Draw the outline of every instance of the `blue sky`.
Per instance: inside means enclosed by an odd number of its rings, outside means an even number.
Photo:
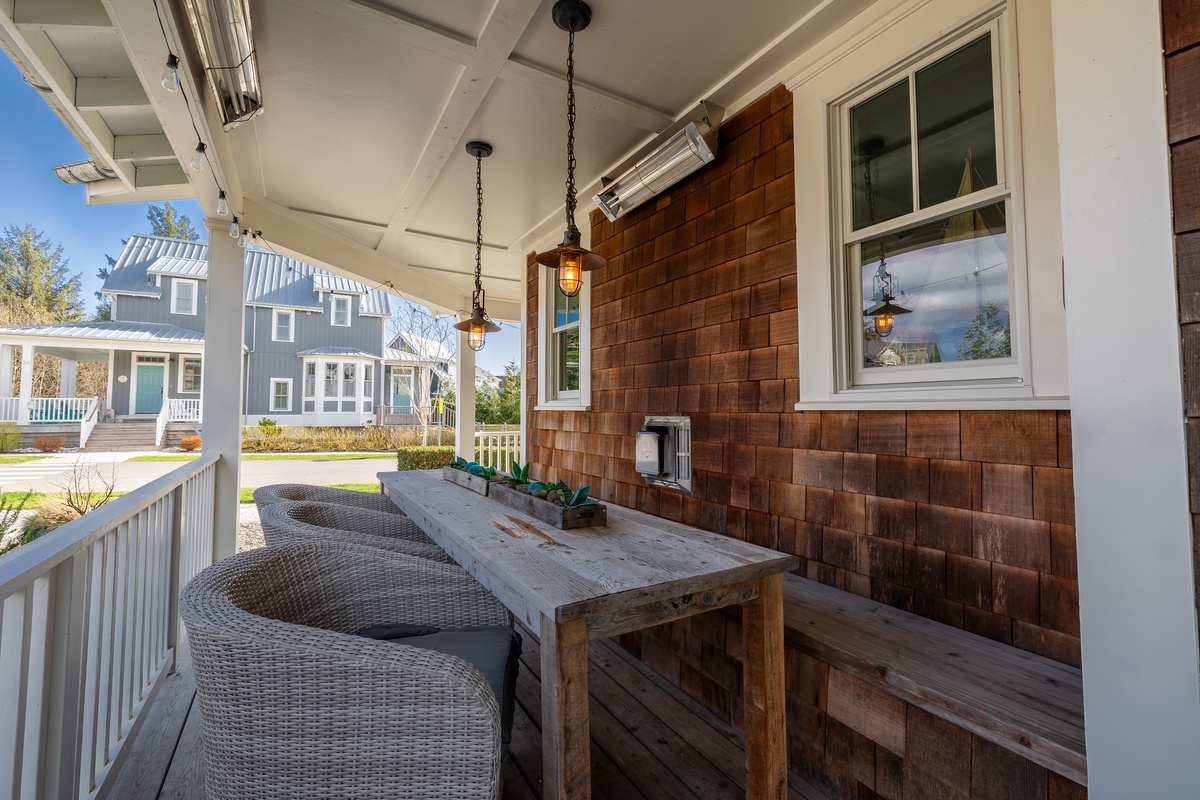
[[[146,203],[86,206],[83,185],[65,185],[52,173],[55,166],[88,159],[86,153],[37,92],[26,84],[17,69],[8,58],[0,56],[0,164],[0,228],[30,224],[52,243],[61,245],[69,269],[81,275],[87,312],[93,313],[97,302],[93,293],[101,287],[96,271],[107,265],[105,255],[118,256],[122,240],[132,233],[149,233]],[[504,324],[502,332],[490,336],[485,349],[477,354],[477,364],[500,375],[509,361],[517,360],[521,349],[518,329]],[[206,238],[202,210],[195,200],[172,202],[180,212],[187,215],[202,238]]]

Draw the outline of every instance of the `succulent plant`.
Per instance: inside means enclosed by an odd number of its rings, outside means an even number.
[[[522,465],[518,461],[514,459],[511,464],[509,475],[509,480],[518,484],[529,483],[529,472],[530,466],[529,461]]]
[[[470,462],[467,462],[463,457],[455,457],[448,466],[454,469],[466,471]]]
[[[565,487],[560,490],[561,498],[557,502],[563,506],[569,508],[575,508],[593,504],[597,504],[598,501],[589,497],[590,485],[581,485],[579,488],[573,491]]]

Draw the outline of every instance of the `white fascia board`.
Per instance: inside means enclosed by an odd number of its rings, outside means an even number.
[[[281,309],[310,312],[319,314],[324,312],[323,307],[305,306],[297,306],[285,304],[276,304],[260,302],[248,302],[244,305],[249,308],[258,308]]]

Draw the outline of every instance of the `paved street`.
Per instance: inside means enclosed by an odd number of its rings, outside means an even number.
[[[161,455],[161,453],[116,452],[112,453],[58,453],[48,459],[13,465],[0,465],[0,491],[60,492],[77,465],[81,468],[95,468],[103,476],[115,475],[116,490],[129,491],[182,466],[182,462],[153,462],[127,463],[128,459],[140,455]],[[312,453],[310,458],[299,460],[254,460],[242,462],[242,486],[254,488],[274,483],[296,482],[323,485],[350,483],[375,483],[378,471],[395,469],[395,459],[366,458],[351,460],[331,460]]]

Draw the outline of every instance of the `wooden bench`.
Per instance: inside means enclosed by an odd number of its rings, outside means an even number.
[[[964,729],[1076,783],[1087,786],[1081,670],[794,575],[784,576],[786,644],[853,678]],[[844,715],[857,714],[852,691],[839,700],[831,687],[827,701]],[[880,720],[869,723],[878,729]]]

